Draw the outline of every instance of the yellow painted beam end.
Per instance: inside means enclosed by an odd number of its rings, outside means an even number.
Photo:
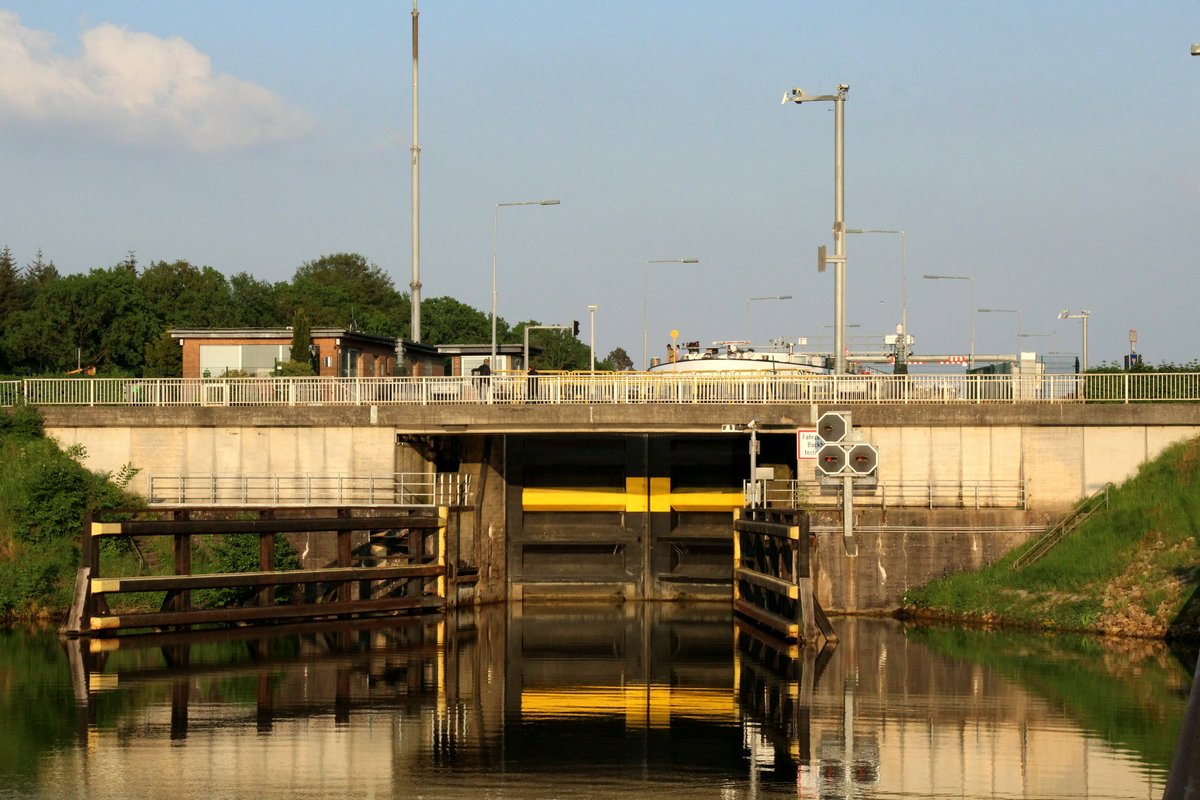
[[[595,488],[564,489],[560,488],[527,488],[522,491],[522,506],[524,511],[610,511],[617,512],[627,510],[628,501],[626,492],[619,489]]]
[[[91,536],[118,535],[123,534],[122,523],[118,522],[93,522],[91,526]]]
[[[120,616],[111,616],[107,617],[90,617],[89,627],[94,630],[106,630],[115,629],[120,627]]]
[[[97,578],[91,580],[91,590],[93,594],[109,592],[121,592],[121,579],[109,579]]]
[[[669,508],[680,511],[723,512],[741,508],[743,504],[742,492],[716,491],[677,491],[669,494]]]

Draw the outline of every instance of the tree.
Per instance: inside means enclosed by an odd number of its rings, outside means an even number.
[[[451,297],[443,296],[422,301],[422,343],[432,345],[452,343],[459,344],[472,344],[491,343],[491,326],[489,316]]]
[[[606,368],[616,371],[625,371],[633,368],[633,361],[622,347],[617,347],[610,352],[605,358]]]
[[[23,308],[23,296],[21,278],[9,249],[6,245],[0,252],[0,374],[11,372],[12,360],[4,346],[5,330],[15,313]]]
[[[186,261],[180,260],[170,263],[159,260],[144,270],[139,281],[144,298],[162,328],[235,327],[232,291],[222,273],[208,266],[198,269]],[[128,269],[127,262],[122,262],[119,268]]]
[[[171,337],[170,333],[164,330],[160,335],[152,340],[146,345],[143,376],[148,378],[167,377],[182,377],[182,357],[180,343]]]
[[[529,331],[531,347],[536,344],[541,350],[540,354],[531,358],[531,367],[540,370],[560,371],[565,370],[586,370],[590,365],[590,352],[587,346],[582,343],[568,330],[552,330],[541,329]],[[524,339],[524,328],[540,325],[536,320],[518,324],[514,330]]]
[[[301,309],[297,309],[293,316],[292,329],[293,329],[290,353],[290,361],[298,363],[307,364],[311,362],[311,328],[306,313]]]
[[[339,253],[324,256],[297,269],[288,291],[289,315],[296,309],[304,309],[313,325],[350,328],[375,334],[402,337],[407,335],[409,327],[409,304],[407,296],[397,292],[390,277],[359,254]]]
[[[228,281],[231,295],[229,324],[233,327],[267,327],[282,326],[288,317],[283,311],[288,284],[284,283],[274,284],[259,280],[243,271],[232,276]]]

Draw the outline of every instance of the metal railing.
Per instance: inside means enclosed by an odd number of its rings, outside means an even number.
[[[979,509],[988,508],[1027,509],[1029,499],[1026,480],[962,480],[958,481],[855,481],[854,506],[873,506],[883,508],[958,508]],[[768,480],[759,482],[758,496],[764,500],[767,507],[790,508],[834,506],[840,503],[840,479],[833,479],[839,482],[835,485],[826,485],[816,480]],[[742,487],[746,505],[751,505],[752,482],[746,481]]]
[[[471,475],[464,473],[397,473],[389,475],[235,475],[227,474],[153,475],[149,477],[148,501],[151,505],[200,506],[292,506],[303,507],[340,505],[375,506],[436,507],[460,508],[472,505]]]
[[[1115,486],[1111,483],[1107,483],[1090,496],[1079,502],[1069,514],[1035,540],[1013,563],[1013,570],[1019,570],[1034,564],[1042,558],[1070,533],[1078,528],[1097,511],[1108,506],[1110,492]]]
[[[871,404],[950,404],[1200,402],[1200,373],[1108,373],[1030,376],[988,375],[822,375],[771,373],[636,373],[554,373],[529,376],[523,373],[494,373],[488,377],[289,378],[155,379],[113,378],[34,378],[0,383],[0,405],[69,406],[237,406],[402,405],[517,405],[540,403],[556,405],[633,404],[781,404],[810,403]]]

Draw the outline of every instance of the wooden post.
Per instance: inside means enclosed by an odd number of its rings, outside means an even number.
[[[337,531],[337,567],[352,567],[352,547],[351,530]],[[347,602],[351,600],[351,583],[343,581],[337,588],[337,597],[340,602]],[[351,514],[350,509],[344,507],[337,510],[337,517],[342,518],[349,518]]]
[[[259,532],[259,571],[274,571],[274,532]],[[274,604],[274,586],[267,586],[258,591],[258,606],[270,606]],[[259,512],[259,519],[271,519],[273,515],[271,510],[263,510]]]

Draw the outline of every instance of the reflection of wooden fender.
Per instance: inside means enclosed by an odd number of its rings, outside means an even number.
[[[85,374],[89,376],[95,376],[96,372],[96,365],[92,365],[86,368],[77,368],[77,369],[68,371],[64,374],[69,376],[74,375]]]

